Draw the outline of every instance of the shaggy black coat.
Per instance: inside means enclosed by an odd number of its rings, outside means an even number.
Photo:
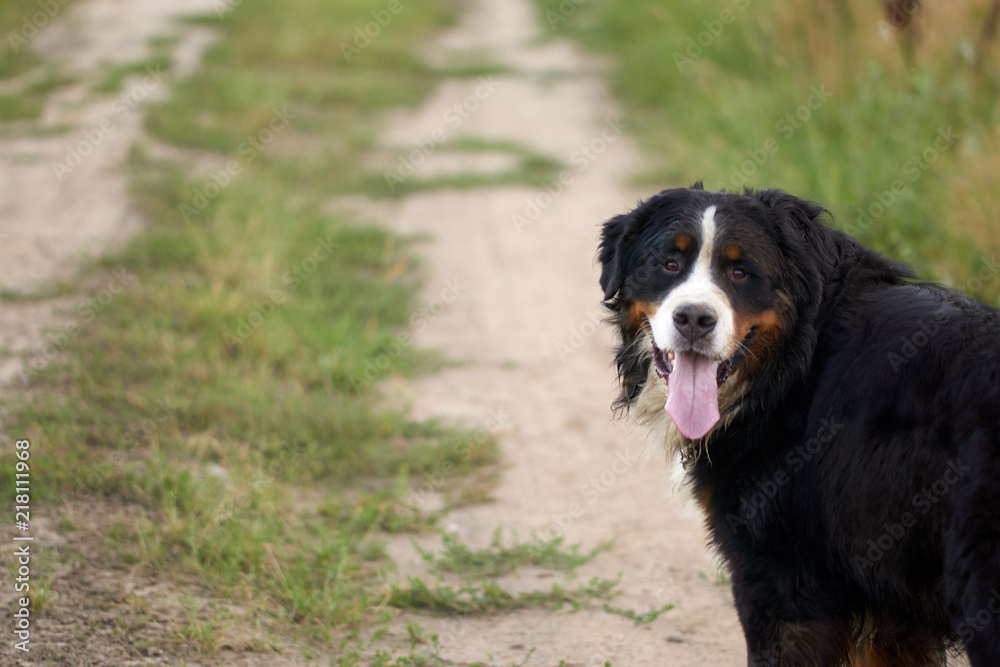
[[[642,323],[635,318],[634,303],[664,297],[665,284],[652,267],[671,225],[715,203],[725,229],[726,216],[757,222],[757,242],[779,250],[770,287],[792,303],[781,314],[781,335],[774,337],[761,363],[744,368],[749,384],[727,423],[706,436],[705,454],[688,464],[687,476],[705,513],[712,540],[728,565],[751,665],[939,665],[948,646],[964,646],[973,667],[1000,666],[1000,311],[944,287],[914,281],[909,270],[876,254],[821,221],[824,208],[774,189],[733,195],[696,188],[668,190],[605,224],[599,253],[602,289],[622,341],[616,357],[623,391],[618,406],[628,409],[649,381],[650,353],[641,349]],[[997,266],[984,260],[988,280]],[[734,309],[750,307],[734,298]]]

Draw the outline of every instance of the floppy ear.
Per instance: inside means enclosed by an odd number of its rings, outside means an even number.
[[[840,251],[835,240],[835,234],[820,218],[823,213],[829,214],[828,210],[814,202],[798,198],[779,189],[767,189],[748,193],[773,210],[788,224],[790,233],[814,252],[816,257],[826,266],[831,267],[836,263]]]
[[[624,284],[627,268],[627,263],[624,250],[635,222],[634,212],[616,216],[604,223],[598,253],[598,258],[602,266],[600,285],[604,292],[604,301],[610,301],[616,295]]]

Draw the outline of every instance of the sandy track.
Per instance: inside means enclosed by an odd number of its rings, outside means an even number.
[[[442,64],[454,63],[472,49],[516,70],[512,75],[446,81],[419,111],[397,118],[384,138],[388,153],[417,161],[411,150],[437,134],[517,142],[566,163],[566,186],[556,195],[524,188],[496,188],[419,194],[405,199],[393,217],[400,233],[429,233],[434,240],[420,249],[433,270],[424,295],[428,309],[438,300],[454,302],[417,335],[418,345],[442,348],[467,364],[397,386],[390,393],[412,404],[418,417],[448,416],[470,427],[493,429],[501,442],[505,469],[493,503],[455,511],[442,522],[468,542],[482,547],[498,525],[548,537],[559,535],[588,549],[610,539],[615,546],[580,571],[579,581],[622,573],[624,594],[615,605],[645,611],[670,603],[676,607],[645,627],[595,608],[576,612],[527,611],[491,618],[417,620],[442,637],[442,656],[459,664],[491,657],[502,665],[521,659],[532,646],[537,649],[528,664],[627,665],[734,665],[746,662],[743,641],[727,586],[715,586],[716,562],[707,548],[700,517],[674,500],[667,465],[658,453],[643,466],[644,442],[612,419],[609,406],[616,392],[608,328],[600,324],[598,270],[593,261],[600,222],[634,204],[640,194],[624,184],[638,166],[638,152],[621,131],[627,120],[610,100],[600,77],[600,64],[563,41],[542,42],[532,6],[526,0],[478,1],[455,30],[435,43],[427,58]],[[406,537],[390,544],[404,575],[424,572],[420,559]],[[448,171],[476,164],[466,156],[453,165],[449,154],[434,151],[418,169]],[[548,588],[553,582],[531,571],[503,581],[511,589]],[[436,547],[440,541],[432,536],[421,540],[424,547]],[[461,123],[455,126],[455,104],[462,106]]]

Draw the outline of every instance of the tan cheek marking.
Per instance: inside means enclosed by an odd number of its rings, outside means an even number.
[[[634,301],[631,305],[629,311],[629,316],[631,321],[634,326],[638,327],[642,325],[643,319],[652,319],[656,314],[659,304],[638,301]]]
[[[737,246],[731,245],[723,248],[723,254],[725,258],[731,261],[735,261],[739,259],[741,255],[741,249]]]
[[[674,241],[676,248],[682,252],[686,252],[689,248],[691,244],[691,237],[687,235],[678,235]]]
[[[737,340],[743,340],[752,328],[756,328],[757,334],[753,341],[749,344],[749,353],[746,360],[747,367],[750,374],[756,372],[768,357],[770,357],[774,347],[778,345],[784,328],[784,324],[781,314],[776,310],[771,309],[748,316],[736,316],[736,332]]]

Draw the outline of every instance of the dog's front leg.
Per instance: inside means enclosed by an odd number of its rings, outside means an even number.
[[[793,579],[778,582],[764,577],[742,577],[735,573],[733,591],[737,609],[746,639],[749,667],[838,667],[849,664],[856,648],[850,621],[837,615],[834,611],[840,606],[835,598],[810,591],[811,595],[803,595],[801,591],[789,590]],[[809,600],[808,609],[802,605],[802,600]],[[780,595],[783,590],[788,596]]]
[[[853,644],[849,627],[846,623],[831,619],[774,623],[762,628],[744,628],[746,635],[749,667],[840,667],[851,662]]]

